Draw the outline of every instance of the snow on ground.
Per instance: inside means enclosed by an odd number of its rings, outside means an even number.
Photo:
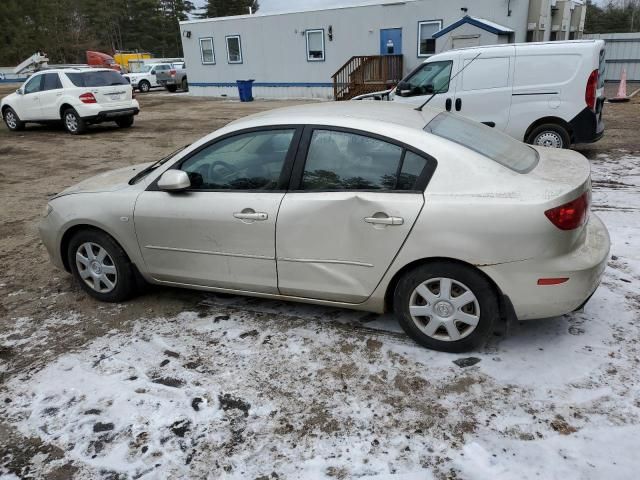
[[[637,452],[640,445],[640,286],[640,159],[623,155],[619,158],[599,157],[593,161],[593,209],[610,228],[613,256],[600,287],[584,311],[559,318],[515,324],[506,337],[493,339],[485,348],[470,355],[449,355],[420,348],[402,334],[389,316],[236,297],[211,296],[198,310],[169,318],[140,319],[129,333],[114,331],[36,371],[11,378],[2,395],[11,400],[0,411],[24,435],[61,448],[64,458],[36,461],[39,476],[60,464],[72,462],[79,478],[109,477],[114,478],[356,478],[569,479],[637,478]],[[10,341],[10,333],[0,337],[1,346]],[[50,321],[77,322],[73,316]],[[30,321],[17,318],[16,329]],[[33,339],[43,342],[42,330]]]

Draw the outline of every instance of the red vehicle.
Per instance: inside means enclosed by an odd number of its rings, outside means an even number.
[[[121,66],[115,62],[114,58],[107,54],[101,52],[91,51],[86,51],[87,64],[92,67],[107,68],[117,71],[120,73],[124,73]]]

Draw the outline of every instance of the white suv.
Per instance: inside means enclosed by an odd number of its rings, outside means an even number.
[[[8,128],[13,131],[23,130],[25,123],[47,123],[61,120],[70,134],[82,134],[89,124],[113,121],[123,128],[130,127],[139,111],[139,104],[133,97],[133,91],[125,78],[116,71],[108,69],[80,68],[65,68],[38,72],[33,75],[15,92],[3,98],[0,105],[3,118]]]

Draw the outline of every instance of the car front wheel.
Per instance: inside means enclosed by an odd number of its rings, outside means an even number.
[[[87,127],[86,123],[79,115],[74,109],[70,108],[65,110],[62,117],[64,125],[67,131],[71,134],[76,135],[81,134],[85,132]]]
[[[128,128],[132,126],[134,122],[134,118],[131,114],[131,116],[122,117],[115,120],[115,123],[121,128]]]
[[[16,112],[11,108],[9,107],[5,109],[3,117],[6,124],[10,131],[19,131],[24,129],[25,124],[19,118]]]
[[[128,299],[135,291],[135,280],[133,267],[125,252],[110,236],[103,232],[96,230],[86,230],[76,233],[70,241],[67,253],[69,265],[73,275],[85,291],[94,298],[107,302],[118,302]]]
[[[149,82],[144,80],[140,82],[139,81],[138,88],[140,91],[141,92],[146,93],[150,91],[151,86]]]
[[[420,266],[406,273],[398,282],[394,295],[394,311],[404,331],[416,341],[427,348],[448,352],[461,352],[470,350],[483,344],[490,332],[494,321],[499,315],[498,299],[493,287],[481,273],[469,267],[451,262],[438,262]]]

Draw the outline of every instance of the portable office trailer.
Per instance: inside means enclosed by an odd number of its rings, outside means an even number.
[[[458,21],[467,14],[484,18],[514,32],[509,41],[525,41],[528,10],[528,1],[486,0],[453,0],[445,2],[437,0],[406,0],[320,10],[285,13],[270,13],[185,21],[180,24],[185,59],[189,73],[190,93],[194,95],[230,96],[237,97],[236,80],[254,79],[254,96],[266,98],[332,98],[335,92],[332,76],[353,58],[360,55],[365,63],[353,68],[363,82],[383,76],[383,70],[397,67],[374,61],[368,57],[395,55],[401,60],[401,70],[395,76],[401,77],[436,52],[436,42],[431,35]],[[490,43],[497,43],[495,34]]]

